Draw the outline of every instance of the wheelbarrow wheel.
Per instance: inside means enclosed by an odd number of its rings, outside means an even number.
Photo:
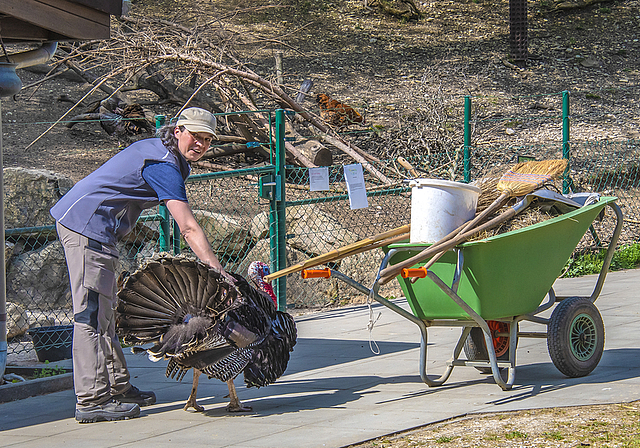
[[[600,314],[597,308],[588,298],[580,297],[572,297],[563,300],[554,310],[549,322],[547,340],[550,357],[558,370],[568,377],[580,377],[588,375],[598,364],[602,356],[604,344],[604,325]]]
[[[473,327],[463,346],[466,357],[470,361],[488,361],[489,357],[485,342],[483,330],[478,327]],[[508,357],[509,337],[497,337],[493,339],[498,361],[508,361]],[[491,332],[498,330],[509,332],[509,324],[495,321],[489,321]],[[476,367],[476,369],[485,374],[491,374],[491,367]],[[491,328],[496,325],[507,326],[503,328]]]

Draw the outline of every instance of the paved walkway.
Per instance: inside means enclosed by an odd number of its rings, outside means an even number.
[[[198,446],[244,448],[279,447],[338,447],[464,414],[559,406],[640,400],[640,307],[638,301],[640,286],[640,269],[610,274],[597,304],[605,322],[606,342],[603,358],[594,372],[585,378],[567,379],[551,363],[544,339],[521,339],[518,349],[518,367],[513,390],[503,392],[490,378],[469,367],[457,367],[444,387],[429,388],[421,382],[418,373],[419,331],[415,325],[382,306],[374,306],[374,314],[382,313],[372,333],[381,354],[374,355],[369,348],[368,309],[364,306],[301,316],[297,319],[299,340],[286,373],[276,384],[260,389],[246,389],[237,381],[240,399],[253,406],[253,413],[231,416],[224,411],[227,390],[225,384],[215,380],[201,379],[198,396],[206,410],[203,414],[181,410],[190,392],[190,375],[181,383],[164,378],[165,363],[153,364],[144,357],[130,355],[129,359],[134,385],[157,392],[158,404],[142,409],[141,417],[131,420],[80,425],[73,419],[74,397],[72,390],[0,404],[0,446],[33,447],[155,447]],[[429,331],[428,370],[440,375],[461,330],[453,328],[434,328]],[[561,280],[556,283],[556,293],[563,295],[588,295],[596,278],[591,276],[579,279]]]

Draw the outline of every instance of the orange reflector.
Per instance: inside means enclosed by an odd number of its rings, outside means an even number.
[[[410,277],[425,278],[427,275],[427,271],[428,270],[423,267],[421,268],[408,268],[402,269],[401,273],[401,277],[404,278],[412,278]]]
[[[303,279],[314,278],[330,278],[331,274],[331,270],[328,268],[324,268],[326,269],[306,269],[301,271],[301,275]]]

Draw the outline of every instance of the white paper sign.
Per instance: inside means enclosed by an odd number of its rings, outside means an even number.
[[[311,191],[324,191],[329,190],[329,176],[328,167],[318,167],[316,168],[309,168],[309,172],[310,188]]]
[[[359,209],[368,207],[368,203],[363,173],[362,165],[359,164],[344,165],[344,173],[351,209]]]

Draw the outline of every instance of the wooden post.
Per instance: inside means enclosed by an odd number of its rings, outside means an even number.
[[[276,69],[276,80],[278,85],[281,86],[283,85],[283,77],[282,58],[283,54],[282,51],[278,51],[275,53]]]

